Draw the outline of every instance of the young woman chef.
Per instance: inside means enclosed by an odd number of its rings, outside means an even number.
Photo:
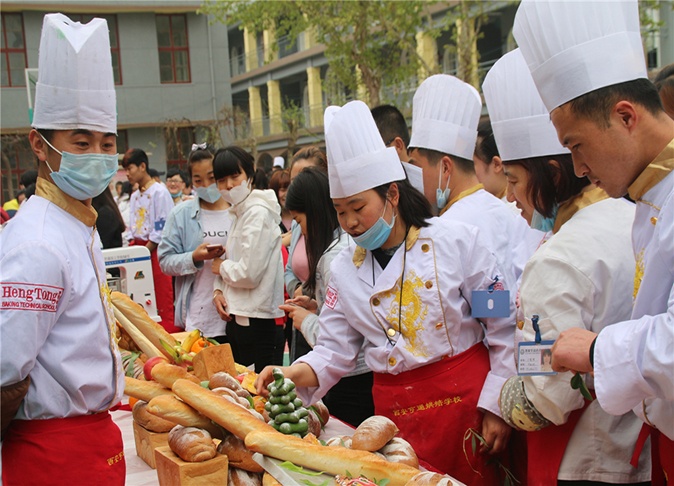
[[[401,436],[411,443],[424,464],[447,473],[468,484],[496,484],[495,469],[485,464],[489,456],[478,454],[468,462],[462,452],[464,435],[470,427],[484,434],[489,449],[501,450],[506,444],[510,429],[498,415],[497,394],[503,382],[515,373],[512,352],[515,307],[513,294],[505,303],[505,317],[477,319],[470,316],[474,291],[501,289],[502,274],[493,255],[482,245],[477,228],[460,223],[435,219],[424,196],[409,184],[394,148],[385,147],[366,104],[356,100],[335,111],[326,133],[331,195],[341,226],[357,242],[335,258],[320,320],[320,330],[315,349],[283,370],[296,383],[302,400],[311,404],[324,395],[340,378],[354,369],[359,349],[364,349],[366,363],[375,373],[373,391],[375,413],[389,417],[399,426]],[[271,368],[264,369],[256,385],[261,393],[271,380]]]

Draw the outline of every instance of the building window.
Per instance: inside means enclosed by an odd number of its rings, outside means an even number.
[[[110,36],[111,54],[114,79],[115,85],[121,85],[122,83],[121,63],[120,54],[119,39],[116,15],[94,14],[70,14],[71,20],[78,21],[83,24],[90,22],[95,17],[105,19],[107,22]]]
[[[173,167],[182,169],[186,169],[187,165],[187,158],[190,152],[195,139],[194,134],[194,127],[166,127],[164,133],[165,133],[167,162],[167,170]]]
[[[156,20],[160,70],[160,77],[161,83],[187,83],[191,82],[189,61],[189,48],[187,28],[187,21],[185,15],[157,15]]]
[[[27,61],[25,40],[22,13],[1,13],[1,19],[2,23],[1,44],[1,87],[20,87],[26,85],[24,70],[27,66]]]
[[[116,139],[117,146],[117,150],[118,154],[125,154],[129,148],[128,143],[128,131],[125,129],[117,129],[117,141]]]

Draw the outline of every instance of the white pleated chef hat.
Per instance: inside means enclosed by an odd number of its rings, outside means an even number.
[[[383,141],[368,107],[361,101],[352,101],[340,108],[332,106],[327,108],[324,117],[324,121],[330,191],[331,198],[345,198],[387,183],[405,179],[406,175],[394,147],[386,147]]]
[[[522,0],[515,17],[513,33],[531,72],[535,83],[548,110],[551,111],[565,103],[594,90],[620,83],[647,77],[646,65],[641,41],[637,0],[599,1]]]
[[[117,133],[116,99],[107,22],[103,19],[95,18],[86,24],[72,21],[62,13],[46,14],[43,23],[39,52],[38,79],[36,86],[34,115],[32,124],[34,128],[62,130],[85,129],[107,133]]]
[[[474,152],[477,136],[477,130],[482,104],[478,91],[472,86],[450,75],[439,74],[431,76],[422,82],[416,91],[413,100],[412,136],[408,147],[429,149],[471,160]]]
[[[541,99],[520,49],[517,49],[506,54],[495,63],[487,74],[482,87],[500,157],[504,161],[559,154],[570,152],[560,144],[546,107]]]

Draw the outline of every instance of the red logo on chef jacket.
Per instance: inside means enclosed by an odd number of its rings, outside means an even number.
[[[56,312],[58,304],[63,294],[63,288],[42,284],[11,282],[2,282],[0,285],[0,310],[20,310],[33,311]]]
[[[334,309],[338,299],[338,295],[337,290],[329,286],[327,288],[324,304],[328,307],[332,309]]]

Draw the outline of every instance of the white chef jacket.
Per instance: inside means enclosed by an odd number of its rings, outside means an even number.
[[[500,200],[488,192],[480,184],[472,188],[464,191],[451,200],[446,208],[441,214],[441,218],[446,218],[474,225],[480,229],[486,245],[495,255],[500,266],[506,274],[507,289],[515,294],[525,265],[538,246],[544,235],[538,230],[530,228],[525,219],[517,215]]]
[[[97,212],[65,194],[46,179],[38,178],[36,195],[30,198],[0,235],[0,347],[0,382],[3,387],[18,382],[30,374],[31,380],[29,390],[17,413],[17,419],[46,419],[78,416],[106,410],[121,399],[124,389],[124,376],[120,356],[112,330],[115,323],[105,277],[105,268],[98,234],[94,227]]]
[[[335,258],[331,266],[331,278],[319,318],[321,331],[313,351],[295,361],[308,363],[319,378],[319,387],[300,388],[298,392],[305,403],[313,403],[324,395],[343,376],[354,369],[359,351],[363,347],[366,363],[373,372],[397,374],[439,361],[444,357],[457,355],[486,339],[488,344],[491,369],[484,383],[475,383],[482,390],[478,406],[499,416],[498,397],[503,383],[516,372],[512,355],[515,309],[513,292],[511,296],[509,317],[482,319],[485,329],[471,314],[470,302],[472,290],[487,290],[497,275],[502,282],[503,274],[491,252],[485,247],[478,228],[454,221],[433,217],[428,228],[410,228],[406,243],[399,247],[384,270],[370,252],[352,244]],[[401,296],[400,282],[404,264],[404,287],[402,293],[402,311],[399,307]],[[397,332],[391,338],[393,345],[386,339],[389,328]],[[403,328],[400,334],[399,317],[402,317]]]
[[[632,230],[632,245],[636,257],[635,298],[631,320],[604,329],[597,338],[594,354],[595,389],[601,407],[611,414],[623,414],[631,409],[645,421],[658,429],[674,441],[674,171],[674,138],[651,164],[645,169],[629,189],[630,196],[637,202],[636,216]]]
[[[579,327],[598,332],[614,322],[627,318],[631,313],[631,296],[634,274],[634,260],[629,238],[630,226],[634,218],[635,205],[623,199],[609,199],[603,190],[588,186],[582,194],[560,208],[555,226],[560,228],[532,257],[525,267],[520,289],[521,308],[526,323],[522,331],[524,341],[534,341],[535,335],[531,323],[531,316],[538,313],[542,340],[555,340],[563,330]],[[635,469],[629,463],[642,423],[632,412],[619,416],[608,415],[595,400],[584,411],[571,436],[558,472],[558,479],[572,481],[584,480],[611,483],[640,482],[650,480],[650,453],[642,454],[639,468]],[[565,424],[571,411],[582,408],[584,401],[579,391],[570,387],[571,372],[548,376],[522,376],[527,397],[539,412],[555,425]],[[591,374],[583,376],[589,388],[593,388]]]
[[[169,214],[175,206],[168,190],[165,186],[152,180],[144,189],[135,191],[130,197],[129,230],[131,240],[136,239],[140,239],[146,241],[151,241],[157,244],[161,242],[162,231]]]

